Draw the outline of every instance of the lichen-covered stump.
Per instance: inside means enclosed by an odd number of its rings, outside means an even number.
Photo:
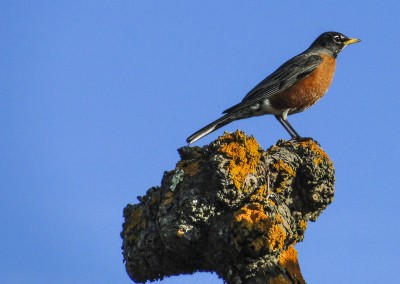
[[[294,245],[303,239],[308,220],[315,221],[321,212],[332,202],[334,193],[334,171],[332,163],[324,151],[312,140],[300,141],[278,141],[276,145],[265,151],[261,149],[255,139],[238,131],[232,134],[226,133],[211,144],[203,147],[184,147],[179,149],[181,159],[174,170],[165,173],[160,187],[154,187],[148,190],[145,196],[139,198],[140,204],[128,205],[124,210],[125,221],[121,235],[123,239],[123,252],[128,274],[136,282],[159,279],[167,276],[192,273],[199,271],[214,271],[228,283],[305,283],[301,274]]]

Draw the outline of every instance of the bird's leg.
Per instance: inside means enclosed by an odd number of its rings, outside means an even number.
[[[289,134],[292,138],[293,139],[298,141],[302,139],[302,138],[295,130],[288,121],[281,116],[279,115],[275,115],[276,118],[281,124]]]
[[[284,128],[287,130],[289,128],[291,132],[288,133],[292,133],[296,136],[294,136],[291,134],[293,140],[299,141],[312,140],[319,145],[313,138],[309,137],[304,137],[300,136],[289,122],[287,119],[283,118],[281,118],[282,120],[282,124],[284,123],[286,127]]]
[[[283,119],[283,120],[288,127],[295,135],[294,139],[298,141],[302,140],[303,138],[300,136],[289,122],[287,119]]]

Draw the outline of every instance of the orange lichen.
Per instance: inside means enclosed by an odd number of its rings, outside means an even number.
[[[246,227],[249,230],[254,230],[265,231],[266,229],[266,225],[268,217],[265,213],[260,203],[252,203],[250,204],[245,206],[239,210],[234,214],[234,221],[241,224],[242,227]]]
[[[318,166],[322,163],[323,163],[324,159],[323,160],[320,156],[318,157],[313,160],[314,164]]]
[[[225,154],[230,160],[228,167],[229,172],[233,182],[237,189],[240,190],[244,181],[245,181],[247,175],[255,172],[257,164],[258,164],[261,156],[260,147],[256,140],[252,137],[247,137],[244,133],[240,131],[236,131],[235,133],[223,133],[225,134],[217,139],[221,142],[220,152]]]
[[[254,253],[258,253],[262,250],[276,251],[283,248],[286,237],[286,233],[281,223],[282,219],[269,217],[265,212],[261,204],[257,203],[252,203],[247,205],[246,205],[237,211],[233,216],[233,220],[232,227],[236,233],[234,239],[235,243],[242,246],[247,244],[247,245]]]
[[[330,160],[328,155],[327,155],[325,151],[320,148],[317,143],[310,139],[311,140],[305,140],[300,142],[300,147],[307,148],[308,148],[313,152],[325,159]]]
[[[285,276],[281,274],[277,276],[278,277],[273,278],[268,281],[268,284],[292,284],[293,282]]]
[[[292,167],[288,164],[286,163],[282,160],[278,160],[277,162],[272,165],[272,167],[278,171],[278,172],[287,174],[290,177],[294,177],[296,174]]]
[[[267,187],[268,186],[264,185],[259,188],[251,195],[250,200],[252,202],[261,202],[268,196]]]
[[[284,268],[287,271],[291,278],[295,280],[295,283],[305,283],[301,273],[300,268],[298,263],[297,252],[294,246],[290,246],[287,250],[281,252],[278,262],[280,266]]]
[[[183,160],[177,163],[176,167],[184,171],[185,174],[189,176],[193,176],[198,173],[200,167],[199,166],[198,162],[190,162]]]
[[[278,161],[272,164],[272,170],[278,173],[278,180],[277,178],[278,183],[275,188],[274,191],[278,193],[280,193],[284,191],[292,181],[293,177],[297,176],[296,175],[296,172],[295,172],[290,164],[286,163],[282,160],[278,160]]]
[[[178,237],[182,237],[184,235],[184,231],[182,229],[178,229],[177,234]]]
[[[275,216],[276,221],[281,224],[282,223],[284,222],[283,218],[278,212]]]
[[[307,222],[305,220],[301,220],[300,219],[299,224],[300,229],[305,230],[306,230],[307,226]]]
[[[281,225],[276,225],[274,224],[269,228],[268,233],[268,246],[270,251],[274,251],[279,250],[283,248],[286,237],[286,235],[285,231],[282,227]]]

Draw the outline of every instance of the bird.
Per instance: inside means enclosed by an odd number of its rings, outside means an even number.
[[[223,116],[202,128],[187,138],[188,145],[233,121],[272,113],[289,134],[293,140],[300,141],[304,138],[299,135],[287,119],[287,116],[304,111],[321,99],[327,91],[332,81],[336,65],[336,59],[339,53],[348,45],[360,42],[362,40],[355,38],[350,38],[341,33],[332,31],[323,33],[317,37],[308,49],[287,61],[248,92],[241,102],[227,109],[223,112]]]

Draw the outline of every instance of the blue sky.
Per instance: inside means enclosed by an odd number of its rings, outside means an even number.
[[[0,67],[0,227],[0,283],[131,283],[122,262],[120,233],[123,207],[154,185],[159,185],[164,171],[173,169],[179,158],[176,149],[184,145],[187,136],[218,117],[223,110],[239,102],[251,88],[286,60],[307,48],[321,32],[332,30],[362,39],[362,43],[348,47],[339,56],[333,84],[325,97],[306,112],[288,118],[301,135],[314,137],[332,158],[336,169],[336,185],[335,200],[315,223],[310,223],[303,243],[297,245],[302,272],[308,283],[388,283],[398,278],[400,225],[397,204],[400,198],[399,151],[399,78],[400,22],[398,1],[263,1],[6,1],[0,3],[1,24]],[[226,131],[240,129],[254,136],[265,149],[281,138],[289,139],[288,134],[272,116],[263,116],[233,123],[195,143],[205,145]],[[223,283],[214,274],[198,273],[191,276],[172,277],[160,283]]]

